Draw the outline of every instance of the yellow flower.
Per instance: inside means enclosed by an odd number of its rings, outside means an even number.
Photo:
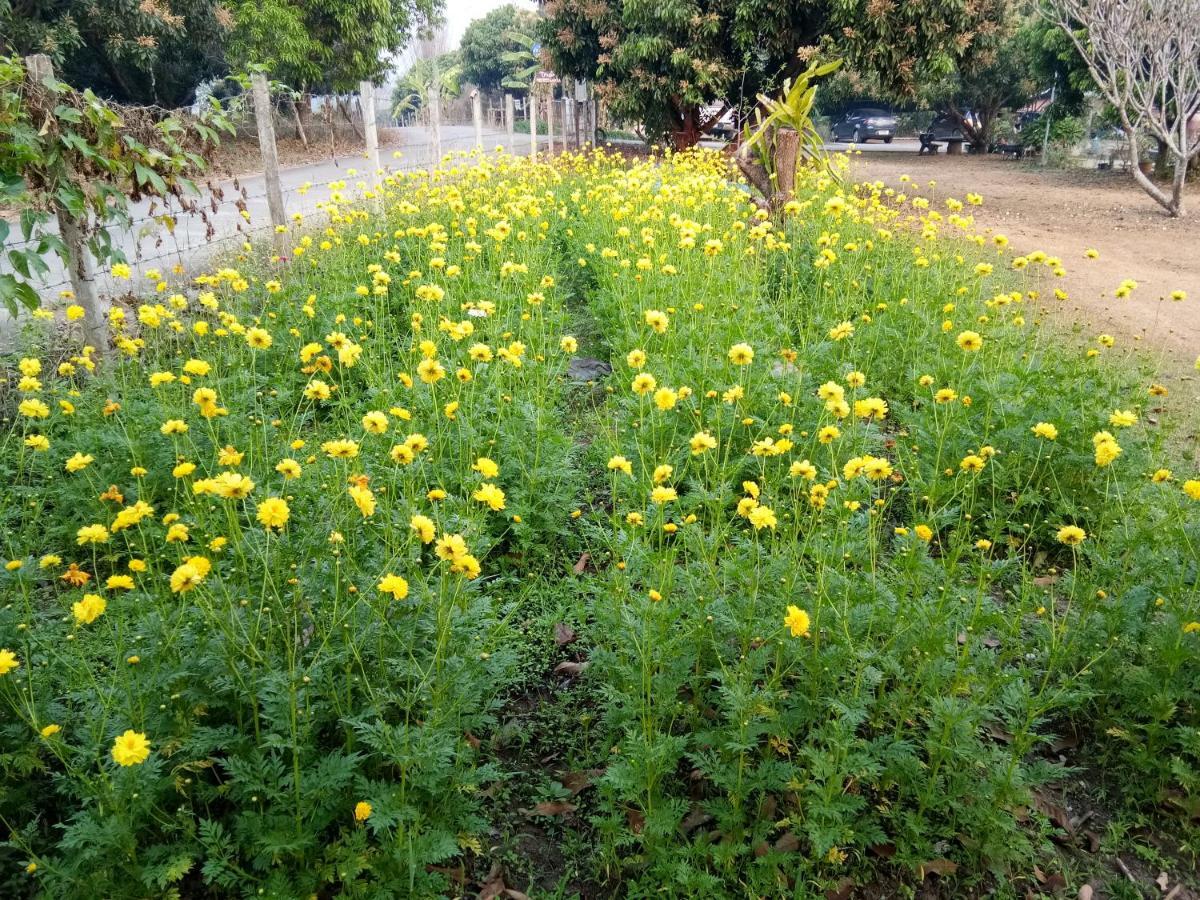
[[[612,471],[619,471],[623,472],[627,475],[632,476],[632,464],[627,458],[621,455],[615,455],[608,460],[607,468]]]
[[[749,512],[748,519],[756,531],[765,528],[775,529],[777,522],[777,518],[773,511],[768,507],[764,505],[759,505]]]
[[[359,801],[354,808],[354,817],[356,822],[363,822],[367,820],[372,813],[373,809],[370,803],[363,801]]]
[[[751,363],[754,357],[754,351],[750,345],[746,343],[739,343],[732,346],[728,352],[728,357],[731,363],[738,366],[747,365]]]
[[[919,539],[924,542],[928,542],[932,540],[933,536],[933,531],[928,525],[920,524],[914,527],[914,532]]]
[[[1117,409],[1109,417],[1110,424],[1115,427],[1131,427],[1137,423],[1137,415],[1131,411]]]
[[[109,533],[107,528],[100,524],[93,524],[79,528],[76,534],[77,540],[77,544],[81,546],[87,544],[106,543],[109,538]]]
[[[677,494],[674,488],[663,486],[656,486],[652,491],[650,496],[651,502],[657,505],[663,505],[677,499]]]
[[[348,487],[348,492],[357,507],[364,518],[368,517],[374,514],[376,507],[376,503],[375,496],[369,488],[356,484]]]
[[[40,734],[43,739],[47,739],[61,732],[61,726],[54,724],[48,724],[40,730]]]
[[[806,611],[794,605],[788,605],[784,622],[793,637],[801,637],[809,635],[811,624],[810,616]]]
[[[276,497],[270,497],[259,503],[256,515],[258,522],[267,528],[283,528],[290,516],[290,508],[284,499]]]
[[[973,454],[964,457],[960,463],[960,467],[964,472],[975,473],[982,471],[985,466],[985,461],[979,456]]]
[[[644,312],[644,322],[657,333],[661,334],[667,331],[669,324],[669,317],[661,311],[652,309]]]
[[[499,466],[490,458],[481,456],[477,458],[472,467],[473,470],[479,473],[485,478],[494,478],[498,476],[499,472]]]
[[[718,444],[717,438],[706,431],[702,431],[697,433],[690,439],[689,444],[692,455],[700,455],[708,450],[715,449]]]
[[[496,485],[491,483],[485,482],[471,494],[473,499],[488,506],[492,511],[499,511],[505,509],[505,493]]]
[[[416,514],[410,520],[410,528],[415,532],[422,543],[427,544],[433,541],[435,536],[435,524],[431,519],[424,515]]]
[[[575,353],[578,349],[578,342],[576,338],[568,335],[561,338],[560,343],[561,350],[566,353]]]
[[[378,590],[382,593],[391,594],[394,600],[401,600],[407,597],[409,592],[409,584],[403,577],[388,573],[381,580],[377,586]]]
[[[369,411],[361,418],[361,424],[365,431],[372,434],[382,434],[386,432],[388,428],[389,422],[386,415],[380,411]]]
[[[20,663],[14,653],[6,647],[0,650],[0,676],[6,675],[13,670],[19,667]]]
[[[631,381],[631,390],[638,395],[647,395],[654,391],[657,386],[657,382],[653,375],[646,373],[640,373]]]
[[[1191,479],[1184,482],[1182,488],[1186,496],[1195,501],[1200,501],[1200,480]]]
[[[296,460],[289,458],[285,458],[275,465],[275,470],[281,474],[287,480],[298,478],[303,470],[300,465]]]
[[[1058,435],[1058,430],[1054,424],[1045,422],[1039,422],[1032,427],[1032,432],[1038,437],[1043,439],[1052,441],[1057,439]]]
[[[656,407],[661,411],[667,411],[673,408],[676,404],[679,396],[677,392],[667,387],[660,387],[654,394],[654,402]]]
[[[193,589],[203,581],[205,576],[197,566],[189,562],[184,562],[174,570],[170,579],[170,587],[173,593],[185,593]]]
[[[131,576],[123,574],[115,574],[108,577],[104,586],[110,590],[134,590],[135,584]]]
[[[49,450],[50,446],[50,441],[46,436],[38,434],[29,434],[24,440],[24,446],[37,452],[44,452]]]
[[[976,332],[968,330],[960,333],[956,339],[957,345],[963,350],[969,352],[979,351],[983,344],[983,338]]]
[[[85,594],[83,598],[72,606],[72,612],[76,622],[80,624],[91,624],[104,613],[107,605],[104,598],[95,594]]]
[[[246,343],[253,349],[267,349],[272,345],[273,341],[272,337],[266,330],[259,327],[255,327],[247,330],[245,334]]]
[[[151,746],[144,733],[127,730],[115,739],[111,752],[112,757],[117,764],[126,767],[141,764],[147,759],[150,753]]]
[[[1057,533],[1056,537],[1059,542],[1069,546],[1075,546],[1080,544],[1086,539],[1087,535],[1083,529],[1074,525],[1068,525],[1060,528]]]

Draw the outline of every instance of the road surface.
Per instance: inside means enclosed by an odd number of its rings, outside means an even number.
[[[260,172],[217,183],[216,212],[212,207],[214,192],[204,188],[197,201],[207,214],[208,223],[198,214],[182,213],[176,201],[166,208],[161,200],[142,200],[130,205],[131,227],[113,229],[113,241],[125,255],[134,273],[132,282],[114,282],[107,270],[97,270],[97,286],[101,293],[119,293],[138,283],[148,270],[158,269],[167,274],[176,264],[192,274],[208,263],[214,253],[234,247],[251,236],[262,237],[271,233],[264,177]],[[358,181],[371,182],[364,157],[355,155],[282,170],[280,177],[286,215],[316,213],[318,204],[329,197],[328,183],[345,180],[350,194]],[[409,171],[430,167],[435,154],[427,129],[420,127],[390,129],[400,140],[380,149],[381,165],[393,171]],[[62,306],[59,291],[71,288],[66,269],[55,253],[44,258],[51,270],[36,284],[45,305]],[[441,152],[468,151],[475,145],[474,126],[442,125]],[[487,151],[503,145],[516,154],[529,154],[530,135],[517,133],[510,144],[506,133],[489,127],[483,131],[483,146]],[[9,313],[0,306],[0,345],[7,344],[15,326]],[[20,242],[19,228],[14,227],[6,246]],[[176,220],[171,230],[160,219],[166,213]],[[0,273],[9,271],[6,255],[0,255]],[[243,217],[235,201],[241,198],[247,215]]]

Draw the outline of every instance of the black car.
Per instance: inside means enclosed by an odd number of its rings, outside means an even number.
[[[941,113],[934,118],[928,130],[934,140],[967,140],[958,118],[948,113]],[[978,117],[972,110],[967,110],[962,113],[962,117],[972,129],[978,129],[981,125]]]
[[[842,142],[864,143],[875,138],[881,139],[885,143],[890,144],[896,134],[897,120],[893,114],[885,110],[877,108],[861,108],[850,111],[846,114],[831,127],[833,141]]]

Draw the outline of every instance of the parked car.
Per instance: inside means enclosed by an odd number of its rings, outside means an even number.
[[[928,130],[934,140],[967,140],[957,119],[948,113],[941,113],[934,118]],[[974,129],[980,128],[980,123],[978,117],[973,111],[968,110],[963,112],[963,119]]]
[[[740,127],[739,117],[736,108],[732,106],[726,109],[711,129],[710,134],[717,139],[731,141],[735,139],[739,133]],[[701,108],[701,114],[705,120],[720,112],[723,105],[719,103]]]
[[[894,114],[879,108],[860,108],[848,112],[831,126],[831,138],[837,142],[864,143],[873,139],[881,139],[885,143],[890,144],[895,136],[898,122]]]

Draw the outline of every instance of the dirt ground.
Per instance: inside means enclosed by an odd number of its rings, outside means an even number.
[[[1192,218],[1170,219],[1124,174],[1040,170],[1032,164],[990,157],[919,156],[909,152],[867,152],[854,155],[852,170],[855,180],[881,180],[893,187],[913,190],[898,179],[906,173],[929,199],[964,198],[968,190],[983,195],[984,205],[969,208],[984,232],[1006,235],[1017,254],[1040,249],[1063,260],[1068,275],[1050,285],[1063,287],[1070,295],[1068,302],[1047,301],[1054,316],[1080,328],[1089,340],[1103,332],[1150,358],[1177,402],[1185,399],[1189,407],[1200,395],[1200,375],[1194,367],[1200,352],[1200,186],[1192,188]],[[1128,277],[1139,283],[1131,298],[1120,301],[1113,296],[1118,284]],[[1178,303],[1166,298],[1173,290],[1186,290],[1187,300]],[[1100,258],[1091,261],[1083,256],[1087,248],[1099,250]]]
[[[363,140],[348,129],[336,130],[332,140],[327,129],[314,127],[307,148],[298,138],[278,136],[276,142],[280,165],[282,169],[353,155],[362,152]],[[257,139],[252,137],[225,138],[209,157],[209,176],[222,179],[261,173],[262,165]],[[378,134],[379,146],[382,151],[400,143],[399,133],[394,129],[382,128]]]

